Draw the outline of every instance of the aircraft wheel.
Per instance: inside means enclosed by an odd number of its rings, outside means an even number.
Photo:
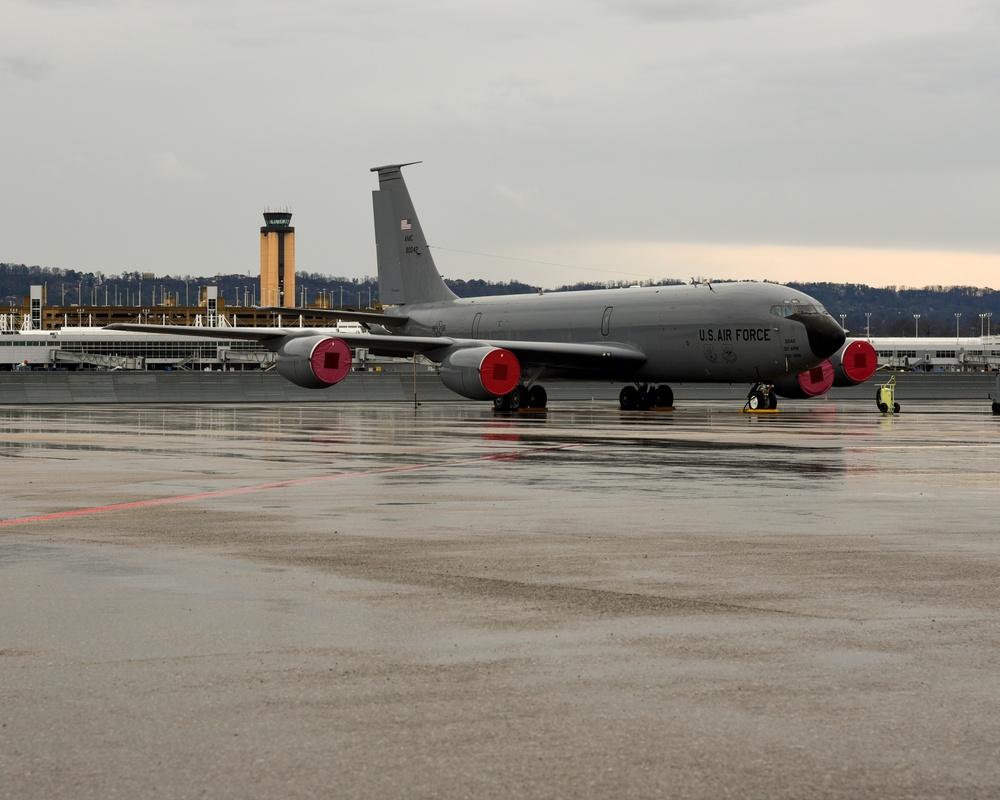
[[[544,387],[536,384],[530,387],[528,391],[528,407],[536,409],[542,409],[546,408],[547,402],[547,393]]]
[[[493,398],[493,402],[494,410],[498,412],[506,412],[510,410],[510,394],[504,394]]]
[[[654,405],[658,407],[673,407],[673,393],[671,388],[667,385],[660,385],[656,387],[654,397]]]
[[[773,391],[767,394],[767,408],[770,410],[776,410],[778,406],[778,402],[777,395]]]
[[[645,386],[640,388],[638,392],[637,407],[643,411],[648,410],[652,407],[653,401],[653,393]]]
[[[747,404],[750,410],[759,410],[766,407],[767,402],[763,392],[758,390],[751,393],[748,399]]]
[[[628,385],[621,390],[619,398],[621,410],[636,410],[638,403],[638,396],[639,392],[636,386]]]
[[[524,386],[518,385],[509,394],[511,410],[516,410],[527,407],[527,391]]]

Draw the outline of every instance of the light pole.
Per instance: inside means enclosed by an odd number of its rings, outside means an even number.
[[[960,338],[960,317],[962,316],[962,312],[955,312],[956,324],[956,339]]]
[[[986,312],[985,316],[987,320],[986,327],[986,334],[988,338],[990,335],[990,331],[992,312]]]
[[[870,322],[871,312],[865,312],[866,318],[866,338],[870,338]]]
[[[841,323],[841,327],[845,329],[846,330],[845,322],[846,320],[846,314],[840,314]]]
[[[919,319],[922,314],[913,314],[915,321],[915,338],[919,338]]]
[[[984,335],[985,320],[986,316],[985,313],[980,313],[979,316],[981,323],[981,334],[980,332],[981,339]]]

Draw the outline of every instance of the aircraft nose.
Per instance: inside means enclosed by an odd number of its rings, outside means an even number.
[[[806,327],[810,349],[817,358],[827,358],[835,353],[842,347],[846,340],[846,333],[838,323],[831,317],[825,314],[796,314],[791,317],[800,322]]]

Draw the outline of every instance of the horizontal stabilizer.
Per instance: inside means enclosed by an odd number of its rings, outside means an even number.
[[[345,310],[292,307],[261,307],[260,310],[277,314],[323,316],[338,320],[358,322],[364,324],[376,324],[388,328],[402,326],[409,318],[404,315],[389,315],[378,312],[372,312]]]
[[[192,326],[178,325],[162,325],[135,323],[113,323],[104,327],[104,330],[116,330],[152,334],[179,336],[189,336],[222,340],[245,340],[265,342],[286,337],[289,331],[277,328],[246,328]]]

